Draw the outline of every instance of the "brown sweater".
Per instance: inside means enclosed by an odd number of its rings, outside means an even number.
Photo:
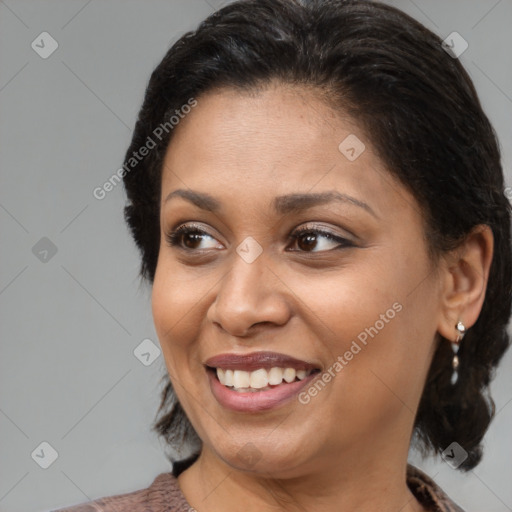
[[[120,494],[102,498],[70,507],[59,509],[52,512],[196,512],[187,502],[178,485],[177,476],[196,459],[192,458],[174,464],[172,472],[159,474],[148,488],[139,490],[125,494]],[[407,466],[407,483],[411,491],[428,512],[464,512],[462,508],[455,504],[431,478],[411,464]]]

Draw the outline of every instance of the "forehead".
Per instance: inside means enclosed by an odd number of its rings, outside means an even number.
[[[197,105],[175,128],[164,162],[162,177],[162,200],[175,189],[189,188],[202,191],[230,201],[237,201],[248,209],[252,204],[256,208],[269,204],[269,198],[293,192],[321,192],[333,190],[360,198],[371,205],[378,214],[390,209],[396,211],[398,206],[409,207],[413,200],[401,184],[390,174],[372,149],[371,143],[356,123],[340,110],[332,108],[311,88],[292,86],[273,85],[258,91],[246,92],[228,88],[209,92],[197,98]]]
[[[349,124],[349,118],[343,119],[343,113],[329,107],[309,88],[274,83],[262,89],[245,91],[231,88],[224,88],[210,91],[197,99],[198,105],[175,128],[168,152],[171,159],[175,156],[182,158],[189,156],[195,160],[216,158],[231,161],[236,158],[247,160],[254,157],[260,162],[276,158],[281,152],[281,158],[292,157],[295,161],[301,156],[307,156],[313,146],[326,148],[334,143],[337,150],[336,141],[343,129],[354,132],[355,128]],[[193,155],[185,155],[192,147],[196,150]]]

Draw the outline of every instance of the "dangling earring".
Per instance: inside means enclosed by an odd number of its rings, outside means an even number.
[[[452,363],[453,372],[451,378],[451,384],[454,385],[458,382],[458,374],[459,360],[458,356],[459,344],[463,338],[466,332],[466,328],[464,324],[460,321],[459,321],[456,326],[458,333],[457,338],[452,344],[452,349],[454,354],[453,358]]]

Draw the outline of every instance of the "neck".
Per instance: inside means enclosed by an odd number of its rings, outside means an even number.
[[[380,454],[370,460],[360,455],[350,464],[336,464],[337,467],[311,466],[309,472],[289,478],[280,477],[269,472],[261,473],[252,473],[238,470],[224,463],[216,454],[204,447],[198,460],[179,476],[178,480],[183,493],[191,505],[198,510],[210,512],[234,512],[240,510],[240,503],[244,503],[244,512],[302,512],[306,510],[321,510],[325,512],[373,512],[377,510],[381,512],[424,512],[423,508],[418,502],[407,486],[406,481],[407,452],[401,461],[397,461],[397,454]]]

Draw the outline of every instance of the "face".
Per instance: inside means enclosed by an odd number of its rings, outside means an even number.
[[[171,380],[181,404],[208,451],[219,461],[237,469],[295,475],[315,467],[333,467],[343,459],[363,464],[374,457],[407,452],[414,416],[434,349],[439,287],[428,260],[421,213],[416,200],[390,175],[355,122],[322,102],[315,90],[275,84],[253,94],[223,88],[200,96],[196,107],[177,125],[163,165],[161,205],[161,243],[152,296],[154,322]]]

